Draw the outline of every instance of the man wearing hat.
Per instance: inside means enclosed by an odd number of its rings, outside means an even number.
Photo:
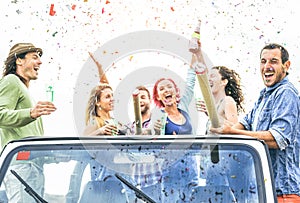
[[[30,136],[42,136],[44,133],[41,115],[49,115],[56,110],[54,104],[48,101],[40,101],[35,104],[28,90],[30,81],[38,79],[38,72],[42,63],[40,57],[42,56],[43,52],[41,48],[36,48],[32,43],[18,43],[11,48],[4,65],[3,76],[0,81],[0,128],[1,148],[10,141]],[[14,202],[20,200],[27,202],[31,202],[32,198],[24,191],[24,187],[18,183],[12,174],[7,174],[5,182],[8,198]],[[42,192],[44,177],[42,173],[42,170],[37,163],[33,163],[29,170],[25,170],[24,167],[20,169],[17,163],[12,167],[23,177],[28,178],[28,182],[30,185],[30,175],[40,175],[41,184],[36,190]],[[27,197],[29,201],[25,201]],[[15,198],[19,199],[15,201]]]

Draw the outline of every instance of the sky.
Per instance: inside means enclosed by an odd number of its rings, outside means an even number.
[[[51,115],[43,117],[46,135],[53,136],[70,136],[78,134],[78,128],[74,120],[78,113],[83,116],[85,110],[85,106],[74,105],[74,99],[86,101],[88,95],[78,95],[78,79],[87,77],[90,68],[96,68],[90,58],[88,53],[99,53],[102,47],[115,41],[118,37],[141,31],[153,30],[173,33],[189,40],[199,17],[202,21],[201,28],[201,41],[203,50],[214,65],[224,65],[234,70],[240,74],[246,102],[245,106],[248,111],[253,104],[263,86],[259,70],[259,54],[261,49],[266,43],[275,42],[281,44],[286,47],[290,54],[291,65],[289,79],[299,88],[299,60],[295,57],[299,54],[300,35],[296,26],[300,17],[298,0],[230,0],[226,1],[218,0],[209,1],[205,0],[0,0],[0,22],[1,26],[0,35],[0,60],[3,65],[10,49],[16,42],[30,42],[44,50],[42,58],[43,63],[39,72],[39,79],[30,83],[30,90],[36,101],[47,99],[46,92],[48,85],[52,86],[54,91],[54,102],[58,110]],[[177,56],[173,56],[167,53],[148,52],[141,50],[136,53],[127,53],[113,60],[106,70],[106,74],[114,89],[118,89],[120,84],[133,74],[147,78],[147,74],[143,74],[139,71],[147,68],[160,67],[158,73],[168,69],[183,77],[188,65]],[[96,85],[94,80],[86,81],[89,87]],[[119,53],[117,44],[114,52],[104,53],[113,55]],[[126,103],[130,116],[130,101]],[[202,94],[195,90],[197,95]],[[118,46],[122,49],[122,43]],[[148,41],[146,35],[144,40]],[[95,72],[95,77],[99,74]]]

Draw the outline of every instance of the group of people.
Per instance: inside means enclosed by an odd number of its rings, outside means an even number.
[[[265,86],[262,90],[252,110],[241,119],[237,115],[245,110],[242,105],[244,101],[239,75],[234,71],[222,66],[212,67],[209,71],[209,81],[214,99],[217,112],[221,121],[221,127],[215,128],[209,127],[207,132],[222,134],[242,134],[263,140],[269,145],[278,202],[300,202],[300,100],[298,91],[288,78],[288,71],[291,64],[287,50],[279,44],[271,43],[263,47],[260,53],[260,72]],[[4,65],[3,77],[0,81],[0,125],[1,143],[2,147],[12,140],[30,136],[43,136],[43,127],[41,116],[49,115],[57,109],[51,101],[33,101],[28,90],[30,81],[38,79],[38,71],[41,64],[42,49],[36,47],[30,43],[18,43],[11,48]],[[195,61],[204,62],[201,50],[201,42],[199,51],[192,54],[191,68],[187,71],[186,88],[181,98],[179,88],[171,78],[161,78],[155,82],[151,96],[149,90],[143,86],[136,87],[139,91],[142,126],[144,130],[153,127],[155,134],[160,134],[162,126],[166,135],[194,134],[195,130],[192,125],[191,119],[189,115],[189,106],[194,96],[194,89],[196,78],[196,73],[192,66]],[[86,111],[86,124],[85,135],[105,135],[128,134],[120,128],[110,113],[113,109],[114,101],[112,87],[107,83],[101,83],[91,91]],[[162,120],[151,121],[151,102],[167,115],[165,124]],[[199,101],[196,106],[199,111],[207,113],[204,101]],[[134,120],[129,134],[135,134]]]
[[[192,126],[192,122],[189,113],[189,107],[191,102],[194,97],[194,89],[196,78],[196,73],[193,66],[195,62],[205,63],[201,50],[201,43],[199,41],[199,50],[193,53],[190,67],[187,72],[186,84],[184,92],[180,97],[180,90],[175,82],[172,78],[161,78],[156,81],[153,87],[151,96],[149,90],[143,85],[136,87],[139,92],[139,97],[143,131],[142,134],[151,134],[151,133],[167,135],[178,135],[182,134],[187,135],[195,134],[196,129]],[[217,112],[222,122],[226,121],[232,123],[238,122],[238,114],[244,111],[243,105],[244,98],[241,86],[239,74],[232,70],[224,66],[213,66],[209,72],[209,80],[216,107]],[[120,134],[128,134],[132,135],[136,134],[134,127],[135,121],[130,124],[130,131],[125,132],[117,128],[120,122],[107,122],[112,119],[116,121],[116,118],[112,118],[110,112],[113,111],[113,91],[106,79],[104,84],[102,82],[91,91],[86,110],[86,128],[83,135],[113,135],[116,131]],[[196,103],[196,109],[209,115],[204,101],[198,100]],[[165,121],[161,118],[157,119],[157,116],[153,115],[159,109],[162,115],[166,115]],[[151,106],[152,101],[155,106],[152,112]],[[162,128],[164,132],[160,132]]]
[[[251,136],[265,141],[269,145],[274,174],[274,178],[279,202],[293,202],[300,201],[300,130],[299,126],[300,122],[300,103],[298,90],[294,86],[288,79],[288,72],[290,65],[289,55],[286,49],[282,46],[275,43],[266,45],[261,51],[260,56],[260,69],[262,78],[266,87],[261,91],[260,95],[253,108],[245,117],[239,120],[238,114],[244,111],[243,104],[244,98],[241,87],[239,75],[234,71],[222,66],[214,66],[209,72],[209,80],[217,111],[222,124],[220,128],[209,128],[210,132],[222,134],[239,134]],[[154,85],[152,98],[156,107],[160,108],[167,116],[164,130],[164,134],[168,135],[193,134],[194,130],[187,110],[193,96],[193,91],[195,83],[195,72],[192,68],[188,70],[187,85],[182,98],[180,98],[179,90],[175,82],[169,78],[160,78]],[[151,120],[151,112],[149,106],[151,99],[149,91],[145,90],[147,94],[141,94],[141,104],[143,123],[143,128],[148,128]],[[153,121],[156,134],[159,134],[162,124],[161,120]],[[198,110],[207,113],[207,110],[203,101],[197,103]],[[200,60],[201,64],[205,62],[201,58],[201,49],[192,57]],[[103,134],[112,134],[108,132]]]

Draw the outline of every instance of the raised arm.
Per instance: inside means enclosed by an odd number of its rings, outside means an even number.
[[[91,52],[89,52],[89,54],[92,59],[95,63],[97,65],[99,74],[100,82],[101,83],[105,83],[109,84],[109,83],[104,71],[103,70],[102,65],[96,60]]]

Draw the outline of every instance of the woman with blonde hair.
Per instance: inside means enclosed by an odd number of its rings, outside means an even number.
[[[110,113],[114,107],[114,103],[113,92],[112,88],[109,84],[105,83],[101,83],[101,84],[94,87],[91,91],[86,110],[86,120],[85,118],[86,127],[84,131],[84,135],[117,135],[117,127]]]

